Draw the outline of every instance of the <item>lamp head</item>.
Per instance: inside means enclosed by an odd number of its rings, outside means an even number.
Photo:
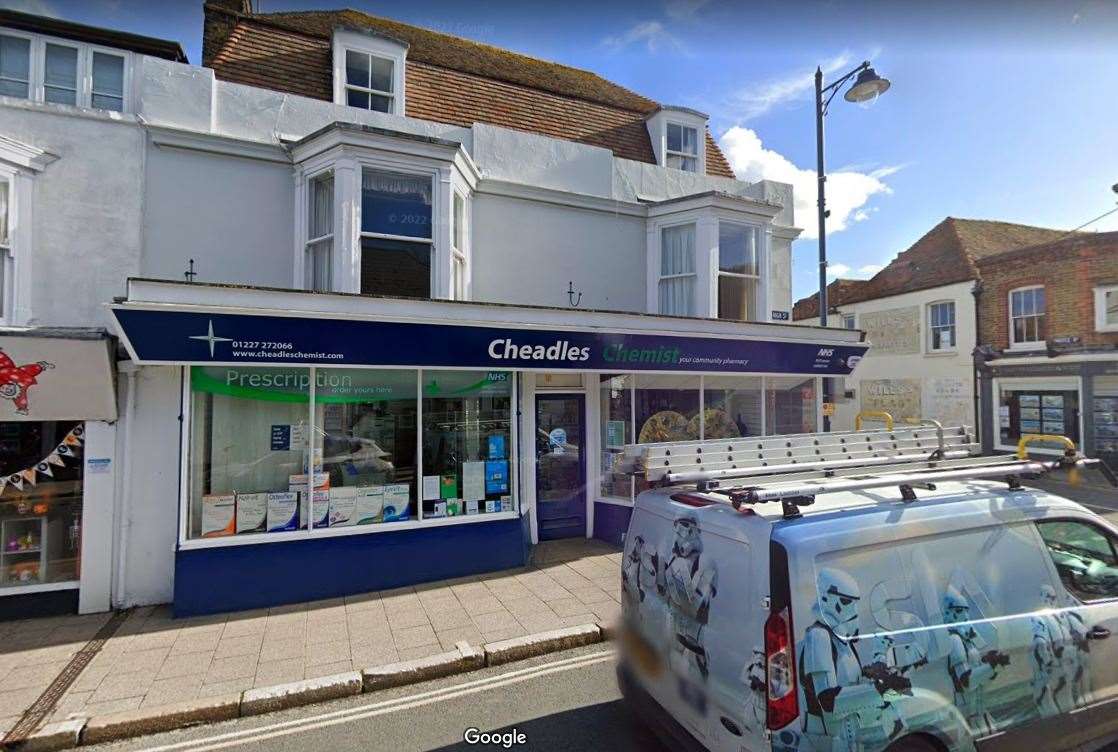
[[[851,102],[863,102],[878,96],[888,90],[891,84],[889,80],[879,76],[872,67],[868,67],[859,73],[853,85],[846,91],[844,98]]]

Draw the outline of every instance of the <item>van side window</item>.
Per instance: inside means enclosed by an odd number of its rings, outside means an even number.
[[[1061,579],[1068,590],[1083,601],[1092,601],[1118,597],[1118,559],[1113,538],[1101,529],[1089,523],[1067,520],[1037,522],[1038,528]]]

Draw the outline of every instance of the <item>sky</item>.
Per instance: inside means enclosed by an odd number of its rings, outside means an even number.
[[[836,96],[825,119],[828,204],[827,245],[831,276],[868,277],[946,217],[988,219],[1071,229],[1118,207],[1118,93],[1118,0],[889,2],[662,0],[514,2],[255,0],[259,11],[350,7],[589,70],[662,103],[687,106],[709,114],[711,129],[740,179],[773,179],[794,184],[796,225],[805,231],[793,246],[795,298],[810,295],[818,286],[813,73],[819,65],[831,82],[867,59],[893,86],[872,103],[852,104]],[[179,41],[193,64],[201,64],[202,0],[0,0],[2,6]],[[1085,230],[1118,231],[1117,212],[1086,226]]]

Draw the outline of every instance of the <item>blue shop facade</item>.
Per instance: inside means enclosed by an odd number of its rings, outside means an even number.
[[[823,378],[849,375],[867,348],[857,331],[612,312],[381,297],[132,279],[126,296],[109,306],[131,370],[158,369],[179,379],[178,404],[162,406],[161,419],[179,421],[177,485],[149,503],[176,505],[177,534],[170,571],[175,615],[194,615],[335,597],[523,566],[536,542],[563,537],[595,537],[620,546],[640,483],[613,468],[620,449],[628,443],[786,434],[819,430]],[[143,469],[156,448],[135,446],[128,466]]]

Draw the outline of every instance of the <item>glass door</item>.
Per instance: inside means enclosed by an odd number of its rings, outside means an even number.
[[[585,430],[584,418],[585,399],[583,395],[546,394],[536,396],[536,492],[539,540],[573,537],[584,537],[586,533],[586,480],[584,442]]]

